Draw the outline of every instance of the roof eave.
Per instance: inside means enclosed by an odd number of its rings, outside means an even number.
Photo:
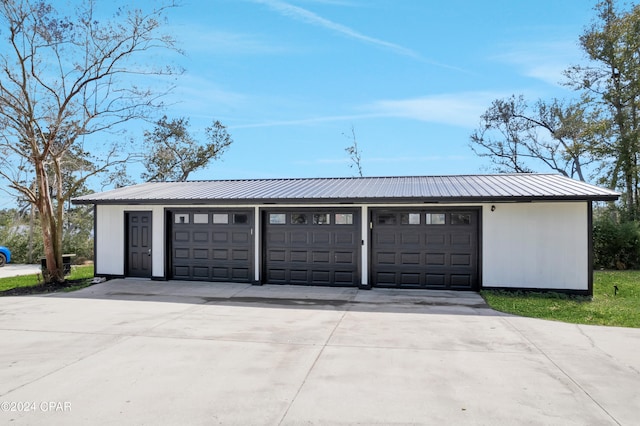
[[[90,199],[72,199],[73,204],[114,205],[207,205],[215,204],[222,205],[259,205],[294,204],[393,204],[422,203],[426,204],[477,203],[562,201],[615,201],[619,198],[618,194],[605,195],[600,193],[599,195],[541,196],[490,196],[484,197],[478,196],[468,197],[374,197],[352,198],[284,198],[274,199],[270,198],[252,199],[150,199],[146,200],[138,199],[112,199],[108,200]]]

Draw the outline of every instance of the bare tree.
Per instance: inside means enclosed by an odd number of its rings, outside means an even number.
[[[471,136],[471,148],[479,156],[489,158],[499,172],[529,173],[534,171],[534,167],[544,167],[569,177],[576,177],[585,182],[584,166],[593,161],[592,142],[599,137],[598,125],[600,121],[597,112],[585,109],[586,102],[565,105],[556,100],[549,103],[538,101],[531,109],[522,96],[496,100],[481,117],[481,125]]]
[[[358,176],[362,177],[363,173],[361,161],[361,152],[359,149],[356,136],[354,127],[351,125],[351,137],[343,133],[343,137],[344,136],[352,140],[352,144],[344,149],[349,155],[351,162],[349,166],[357,170]]]
[[[98,133],[105,138],[117,131],[122,123],[148,116],[161,105],[161,93],[136,84],[141,75],[170,75],[181,71],[171,66],[154,67],[147,64],[153,51],[177,50],[174,38],[160,33],[168,9],[176,6],[172,3],[160,6],[148,12],[118,8],[112,20],[99,21],[94,12],[95,0],[82,0],[71,16],[62,15],[48,2],[30,0],[5,0],[0,3],[0,32],[5,38],[5,45],[0,54],[0,176],[9,181],[9,188],[27,199],[37,209],[40,218],[47,265],[46,281],[64,282],[62,263],[62,241],[64,201],[91,177],[106,171],[115,164],[127,161],[127,149],[103,139],[100,144],[91,145]],[[74,181],[65,178],[73,174]]]

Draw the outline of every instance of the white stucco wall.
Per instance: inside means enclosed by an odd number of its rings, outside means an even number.
[[[108,205],[98,205],[97,210],[95,235],[96,241],[96,275],[125,275],[125,212],[132,211],[152,211],[152,277],[164,277],[164,206],[130,206]]]
[[[492,213],[490,204],[483,205],[482,253],[483,275],[483,287],[540,288],[582,290],[588,290],[588,204],[584,202],[527,203],[493,204],[497,207]]]

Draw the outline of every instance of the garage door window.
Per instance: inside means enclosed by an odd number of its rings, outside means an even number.
[[[213,216],[213,223],[216,224],[228,224],[229,222],[229,215],[226,213],[214,213]]]
[[[426,213],[425,218],[425,223],[428,225],[444,225],[445,223],[445,213]]]
[[[286,214],[284,213],[270,213],[269,216],[269,223],[279,225],[286,224]]]
[[[194,220],[194,224],[208,224],[209,222],[209,215],[205,213],[206,214],[199,213],[195,213],[193,219]]]
[[[378,215],[378,224],[383,225],[395,225],[396,223],[396,216],[393,214],[384,214],[384,213]]]
[[[420,224],[421,216],[419,213],[405,213],[401,214],[401,224],[406,225],[418,225]]]
[[[345,213],[347,214],[335,214],[335,223],[338,225],[352,225],[353,223],[353,214],[349,213]]]
[[[313,217],[313,224],[320,225],[326,225],[331,223],[331,215],[327,213],[323,213],[321,214],[314,214]]]
[[[307,215],[305,214],[301,214],[293,213],[291,216],[291,224],[298,225],[303,225],[308,223],[307,220]]]
[[[233,215],[233,224],[247,224],[248,222],[248,215],[246,214],[241,214],[237,213]]]
[[[189,214],[176,214],[175,217],[175,223],[178,224],[188,224],[189,222]]]
[[[451,224],[454,225],[467,225],[471,224],[471,215],[467,213],[451,213]]]

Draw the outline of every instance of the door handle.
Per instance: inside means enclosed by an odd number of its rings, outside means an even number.
[[[150,250],[152,249],[148,249],[148,256],[151,256],[152,251]]]

